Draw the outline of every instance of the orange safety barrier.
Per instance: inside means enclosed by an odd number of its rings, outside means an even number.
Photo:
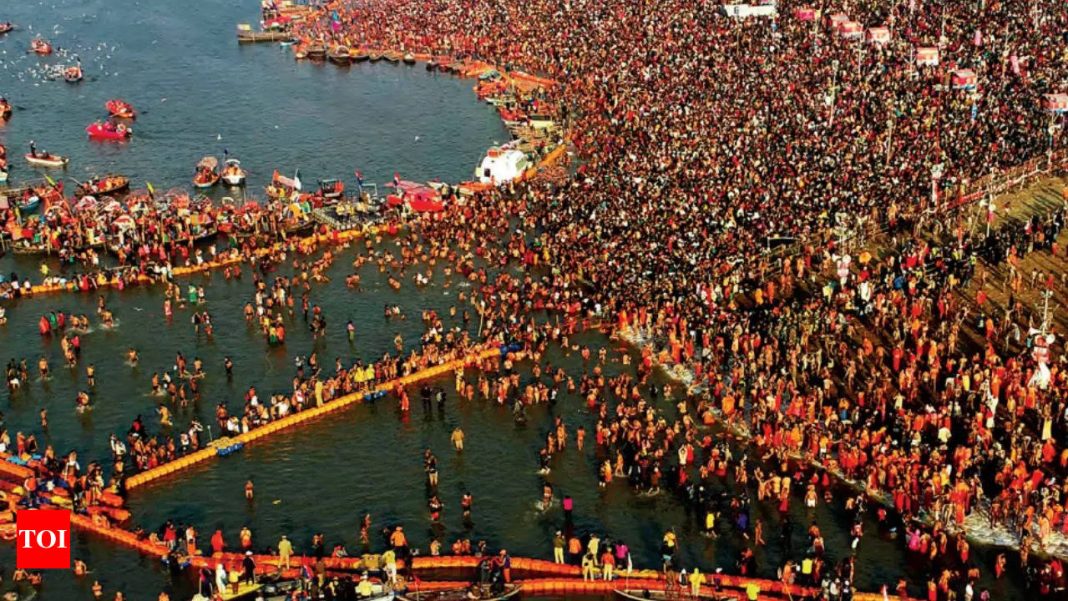
[[[247,444],[289,427],[306,422],[353,405],[362,402],[367,394],[384,391],[392,391],[398,384],[405,385],[431,378],[500,354],[500,348],[495,346],[481,350],[477,350],[468,355],[379,385],[369,391],[363,391],[349,394],[325,403],[321,406],[307,409],[230,438],[229,444]],[[152,469],[130,476],[126,481],[126,489],[131,490],[157,479],[218,456],[215,447],[208,447]]]
[[[617,571],[615,580],[609,581],[602,580],[584,581],[577,575],[578,567],[559,564],[540,559],[516,557],[512,559],[513,570],[520,572],[524,570],[534,573],[566,569],[572,576],[516,580],[526,595],[606,595],[620,589],[660,591],[665,587],[663,574],[654,570],[626,571]],[[121,528],[99,526],[81,514],[71,514],[72,526],[94,533],[147,555],[158,557],[166,554],[164,547],[138,538],[131,532]],[[795,585],[786,586],[782,582],[762,579],[753,579],[730,575],[719,574],[715,576],[723,588],[743,590],[750,584],[757,584],[761,593],[758,599],[775,599],[790,598],[794,595],[814,595],[817,589]],[[412,567],[417,570],[452,568],[474,569],[481,558],[467,556],[416,557]],[[208,557],[199,555],[188,558],[194,567],[214,567],[217,563],[234,564],[241,562],[245,556],[241,553],[225,552]],[[323,558],[326,569],[352,573],[364,568],[360,557],[330,558]],[[466,587],[470,581],[416,581],[410,585],[410,590],[431,591]],[[280,562],[279,556],[254,555],[253,559],[257,565],[257,574],[277,574]],[[295,556],[290,558],[291,570],[284,572],[283,576],[289,577],[289,571],[296,578],[299,566],[310,558]],[[879,593],[856,593],[853,598],[859,601],[882,601],[883,595]],[[708,584],[702,587],[702,593],[714,593]],[[891,595],[887,598],[903,601],[915,601]],[[398,569],[403,569],[404,561],[398,561]]]
[[[80,514],[71,513],[71,525],[76,528],[96,534],[147,555],[158,557],[166,555],[166,549],[162,546],[153,544],[146,540],[139,539],[131,532],[122,528],[114,527],[106,527],[95,523],[89,518]]]
[[[0,459],[0,474],[17,478],[22,480],[35,475],[34,470],[26,466],[19,465],[6,461],[6,457],[11,455],[4,455],[5,459]]]

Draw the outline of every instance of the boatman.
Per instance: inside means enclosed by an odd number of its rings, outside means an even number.
[[[255,563],[253,559],[253,552],[249,549],[245,554],[242,564],[243,572],[241,578],[241,582],[245,582],[249,584],[255,583]]]
[[[286,535],[282,535],[278,545],[279,561],[279,565],[284,569],[290,569],[290,560],[293,550],[291,542],[287,539]]]

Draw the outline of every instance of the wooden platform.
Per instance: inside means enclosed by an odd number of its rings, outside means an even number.
[[[281,42],[290,41],[294,38],[291,33],[278,31],[253,31],[237,30],[237,38],[239,43],[252,43],[275,42]]]

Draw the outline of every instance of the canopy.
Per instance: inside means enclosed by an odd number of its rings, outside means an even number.
[[[955,89],[959,89],[970,90],[975,89],[977,80],[976,74],[971,69],[961,69],[953,72],[951,79],[951,83]]]
[[[92,196],[83,196],[75,205],[74,209],[81,211],[87,211],[92,210],[96,208],[98,204],[97,200]]]
[[[920,66],[937,66],[939,63],[939,53],[937,48],[933,47],[917,47],[915,51],[915,63]]]
[[[838,31],[841,37],[848,39],[858,39],[864,36],[863,26],[858,22],[854,21],[844,21],[838,24]]]
[[[131,216],[127,215],[119,215],[112,223],[116,228],[121,229],[131,229],[135,227],[135,221]]]

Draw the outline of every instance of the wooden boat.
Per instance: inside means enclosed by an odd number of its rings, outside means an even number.
[[[132,105],[120,99],[112,99],[105,102],[105,107],[111,116],[122,119],[135,119],[136,115],[135,111]]]
[[[48,247],[41,245],[37,245],[17,243],[11,247],[13,253],[19,255],[42,255],[47,254],[50,252]]]
[[[13,31],[15,27],[13,23],[9,22],[0,23],[0,35]]]
[[[31,42],[31,51],[42,56],[51,55],[53,51],[52,45],[47,41],[38,37]]]
[[[4,98],[0,97],[0,119],[8,119],[11,115],[12,111],[12,107],[10,103]]]
[[[237,29],[237,37],[238,43],[284,42],[292,41],[293,36],[290,32],[282,30],[253,31],[250,25],[246,24],[240,24]]]
[[[344,184],[338,179],[331,178],[318,181],[318,193],[324,200],[331,201],[335,201],[341,198],[344,193]]]
[[[110,123],[100,122],[96,122],[86,127],[86,131],[91,139],[104,140],[120,141],[128,139],[132,133],[132,129],[121,123],[117,125]]]
[[[664,601],[670,598],[677,599],[683,596],[688,599],[706,599],[710,601],[735,601],[741,598],[739,593],[725,593],[720,594],[703,592],[697,597],[692,597],[688,588],[684,591],[676,591],[670,592],[663,589],[656,590],[642,589],[618,589],[614,591],[617,596],[632,601]]]
[[[94,177],[78,185],[75,191],[75,196],[79,198],[88,195],[97,196],[117,193],[128,189],[130,184],[129,178],[121,175],[110,174],[104,176]]]
[[[68,67],[64,70],[64,80],[69,83],[79,83],[83,78],[83,72],[79,63]]]
[[[240,161],[231,158],[225,161],[225,166],[222,171],[221,176],[224,183],[229,186],[234,187],[242,186],[245,184],[247,173],[240,165]]]
[[[403,55],[402,59],[405,64],[410,65],[414,65],[416,62],[415,56],[410,52]]]
[[[28,164],[35,166],[50,168],[65,168],[69,162],[69,158],[42,151],[39,151],[35,154],[26,153],[24,157]]]
[[[327,56],[329,61],[339,65],[348,65],[351,61],[349,48],[345,46],[337,46],[330,50]]]
[[[489,585],[474,585],[470,587],[463,587],[436,591],[416,592],[413,585],[403,594],[398,594],[396,598],[402,601],[438,601],[470,601],[474,599],[481,601],[501,601],[512,598],[520,592],[522,586],[518,584],[505,584],[504,592],[496,596],[491,592]],[[469,593],[478,593],[475,597],[469,596]]]
[[[193,183],[194,187],[200,189],[210,188],[219,182],[220,176],[218,169],[218,161],[216,157],[212,156],[205,156],[197,163]]]
[[[321,60],[326,58],[327,50],[325,46],[318,44],[313,44],[308,46],[306,50],[308,58],[315,60]]]
[[[350,49],[350,58],[351,62],[363,62],[368,61],[370,57],[366,50],[362,49]]]
[[[369,53],[369,60],[372,62],[376,62],[380,61],[383,57],[381,53],[373,51]]]
[[[402,58],[402,54],[394,51],[390,51],[383,54],[382,56],[386,61],[391,63],[396,64],[400,62]]]

